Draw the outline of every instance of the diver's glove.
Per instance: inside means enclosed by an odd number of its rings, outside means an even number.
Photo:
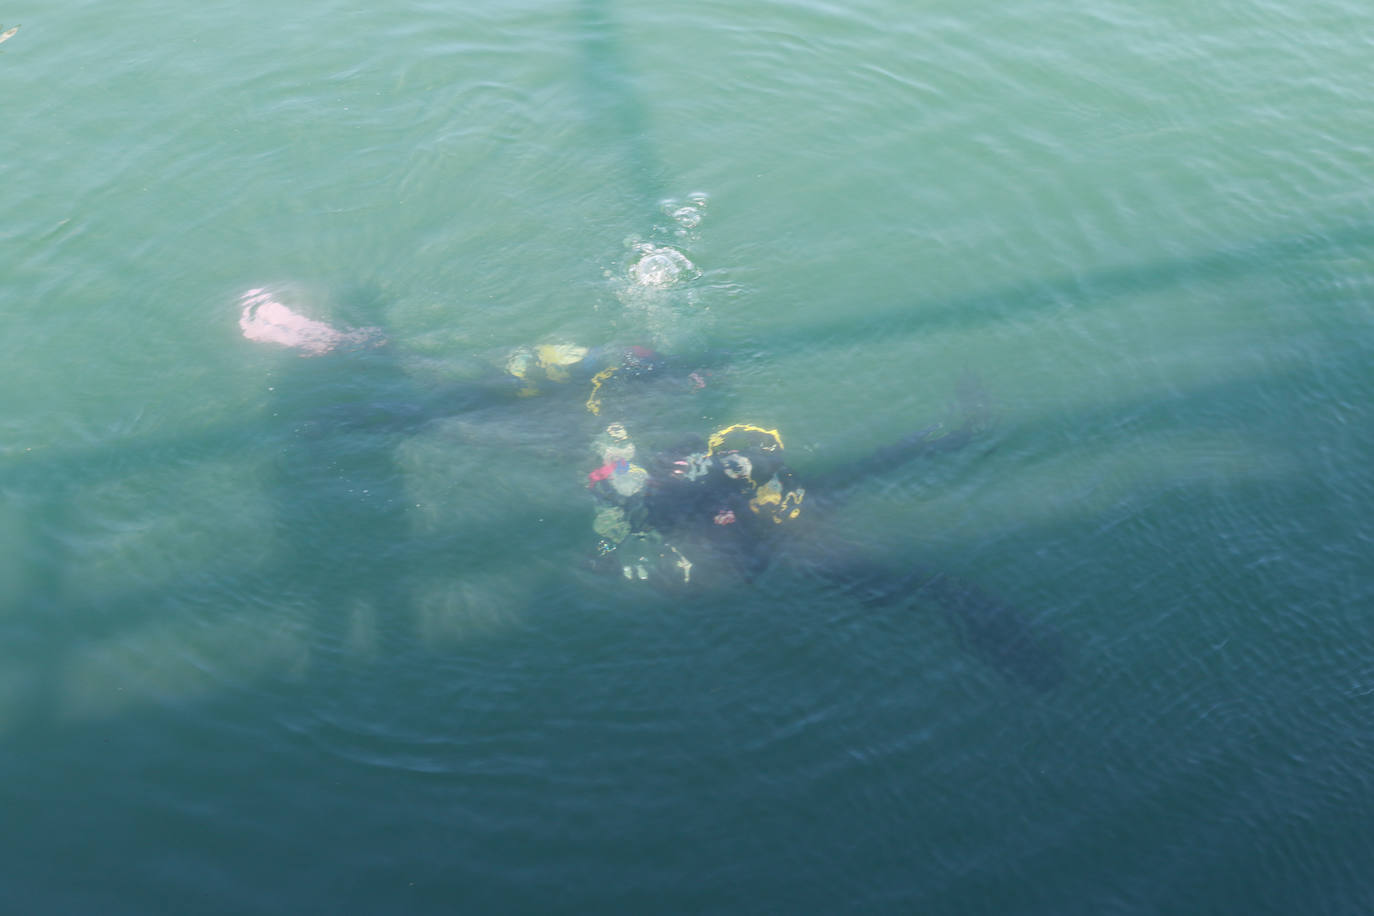
[[[602,557],[615,552],[619,567],[624,578],[631,581],[647,581],[653,578],[673,583],[689,584],[693,563],[674,546],[663,541],[658,533],[653,531],[634,532],[617,546],[611,545],[604,538],[601,543]]]

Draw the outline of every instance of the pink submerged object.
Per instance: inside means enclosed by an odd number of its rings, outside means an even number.
[[[589,487],[597,482],[608,479],[617,473],[626,473],[629,469],[629,462],[622,460],[620,461],[610,462],[588,473]]]
[[[353,345],[357,346],[380,341],[380,331],[376,328],[340,330],[300,314],[272,298],[271,294],[263,289],[251,289],[241,297],[242,310],[239,325],[245,338],[255,341],[277,344],[302,351],[301,356],[319,356],[341,346]]]

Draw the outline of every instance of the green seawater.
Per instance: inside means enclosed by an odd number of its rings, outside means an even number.
[[[1374,137],[1369,116],[1374,8],[1361,3],[855,2],[636,4],[598,0],[375,4],[10,1],[1,10],[0,138],[0,908],[9,913],[505,913],[1360,914],[1374,902],[1374,365]],[[796,548],[758,575],[674,591],[595,572],[584,386],[524,399],[483,389],[515,347],[554,344],[647,346],[669,356],[678,385],[651,389],[644,443],[744,422],[778,429],[808,494]],[[375,335],[313,359],[241,333],[240,295],[261,286],[310,319]],[[863,459],[919,429],[972,419],[977,432],[964,446],[868,465]],[[636,266],[671,249],[689,266],[652,284]]]

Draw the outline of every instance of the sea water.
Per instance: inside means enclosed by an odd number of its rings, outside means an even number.
[[[1372,477],[1374,264],[1371,11],[1366,4],[897,3],[631,4],[600,0],[408,5],[19,2],[0,10],[0,99],[0,311],[5,321],[0,452],[0,891],[6,912],[1363,913],[1374,899]],[[756,577],[679,593],[595,572],[584,385],[524,398],[491,395],[517,347],[640,346],[667,355],[678,382],[649,401],[661,437],[746,423],[778,430],[806,494],[804,546]],[[369,333],[316,355],[244,331],[241,295],[257,288],[319,327]],[[874,464],[863,459],[917,431],[972,424],[967,443]]]

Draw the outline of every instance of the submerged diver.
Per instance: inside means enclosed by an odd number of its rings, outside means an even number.
[[[519,383],[519,396],[541,395],[551,386],[580,381],[586,386],[585,413],[603,425],[592,434],[592,459],[585,481],[594,498],[595,567],[618,572],[628,580],[680,586],[693,584],[693,568],[705,563],[714,579],[718,562],[749,579],[766,564],[774,527],[798,518],[805,493],[783,461],[783,440],[778,431],[746,424],[729,425],[706,438],[691,436],[664,451],[649,451],[634,437],[662,426],[656,403],[645,397],[655,380],[678,390],[697,391],[707,384],[700,370],[685,374],[667,372],[669,361],[656,351],[637,346],[590,349],[566,344],[518,348],[509,355],[504,368]]]
[[[778,526],[798,519],[806,493],[782,459],[783,443],[779,432],[745,424],[730,425],[705,439],[690,436],[671,449],[649,457],[643,465],[635,464],[636,448],[623,424],[611,423],[594,443],[594,454],[601,463],[587,475],[598,506],[593,523],[598,567],[618,570],[628,579],[690,586],[695,565],[722,566],[748,580],[764,566]],[[713,577],[726,570],[710,569]]]
[[[666,451],[648,452],[631,436],[655,425],[655,408],[644,396],[655,381],[680,390],[697,391],[707,384],[701,372],[670,373],[668,360],[657,352],[640,346],[587,348],[567,344],[516,348],[506,360],[506,373],[520,385],[516,393],[526,398],[578,380],[586,386],[585,413],[604,425],[593,434],[591,467],[585,479],[594,497],[595,567],[618,572],[628,580],[680,586],[692,584],[694,566],[723,562],[748,579],[765,564],[773,526],[798,518],[805,493],[782,460],[783,442],[778,431],[745,424],[730,425],[707,438],[690,436]]]
[[[586,387],[585,414],[595,425],[584,483],[594,497],[592,566],[630,580],[675,588],[711,587],[723,581],[751,581],[767,567],[783,535],[801,518],[807,491],[784,458],[784,442],[780,430],[744,423],[728,425],[707,436],[689,435],[664,448],[674,424],[661,416],[666,402],[645,397],[658,381],[678,390],[695,391],[706,385],[700,372],[670,372],[667,358],[643,347],[589,349],[564,344],[517,348],[507,358],[505,370],[525,398],[579,381]],[[952,450],[970,441],[981,419],[968,415],[962,426],[950,430],[942,422],[918,431],[858,461],[817,477],[820,492],[832,497],[858,480],[922,454]]]

